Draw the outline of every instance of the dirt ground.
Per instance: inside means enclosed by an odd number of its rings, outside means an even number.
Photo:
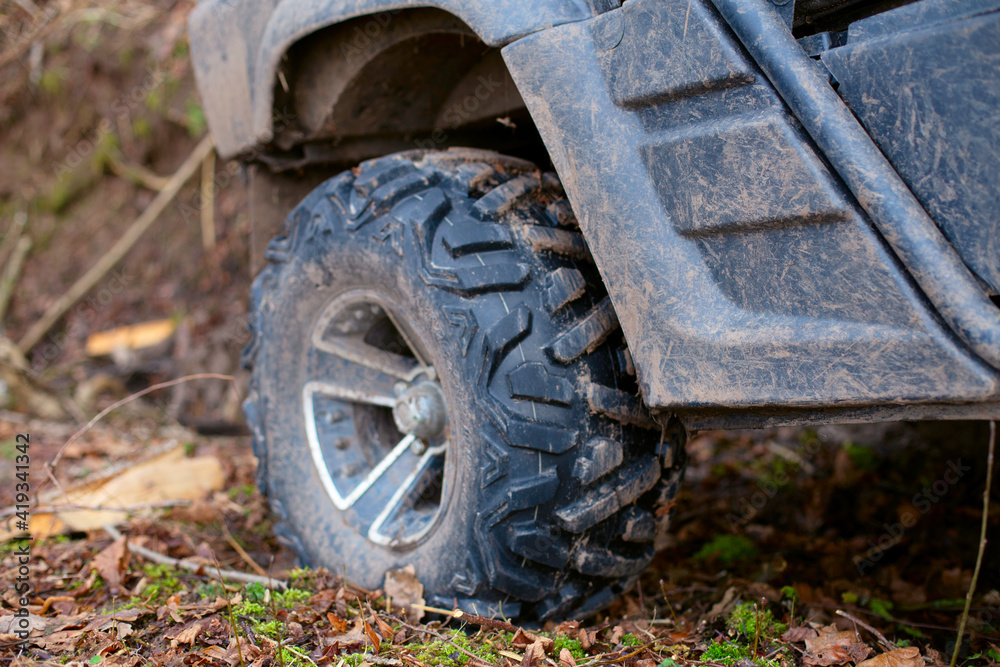
[[[77,302],[23,359],[0,344],[0,487],[5,527],[17,523],[18,484],[30,484],[35,519],[45,506],[63,508],[50,537],[25,542],[8,533],[0,549],[0,660],[10,664],[361,665],[566,667],[621,664],[631,667],[686,665],[857,665],[882,667],[948,664],[978,549],[989,425],[983,423],[855,426],[695,434],[685,486],[676,501],[672,541],[626,597],[595,617],[534,629],[430,614],[418,621],[382,591],[359,591],[330,573],[295,570],[294,556],[274,539],[268,507],[252,485],[255,465],[239,414],[247,379],[238,355],[246,340],[246,298],[251,262],[245,187],[239,166],[217,160],[207,177],[216,183],[209,228],[203,226],[198,172],[122,261]],[[6,267],[14,239],[29,238],[32,244],[0,325],[0,341],[22,341],[46,310],[123,235],[207,132],[188,60],[185,22],[194,0],[49,1],[3,2],[0,19],[0,258]],[[176,479],[205,480],[205,489],[179,500],[137,501],[128,516],[66,515],[67,505],[97,502],[87,494],[118,478],[150,481],[138,464],[152,457],[157,470],[178,470]],[[988,543],[958,664],[1000,664],[1000,548]],[[174,333],[156,347],[111,355],[87,355],[87,339],[98,331],[166,319]],[[102,409],[158,383],[205,373],[233,379],[200,378],[147,394],[113,411],[77,438],[73,435]],[[227,570],[292,582],[290,592],[270,594],[261,584],[228,580]],[[21,605],[18,579],[23,546],[30,543],[30,598]],[[28,481],[19,478],[17,435],[30,434]],[[19,608],[30,612],[31,637],[24,644],[12,631]],[[994,483],[987,535],[998,536],[1000,490]],[[193,563],[193,572],[162,564],[149,553]]]

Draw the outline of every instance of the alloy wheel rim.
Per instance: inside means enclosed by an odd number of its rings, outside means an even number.
[[[445,392],[406,311],[383,295],[371,290],[354,290],[338,296],[327,305],[312,331],[307,358],[307,375],[301,392],[309,452],[328,497],[349,524],[372,543],[393,548],[413,546],[429,534],[442,514],[446,496],[446,459],[451,436]]]

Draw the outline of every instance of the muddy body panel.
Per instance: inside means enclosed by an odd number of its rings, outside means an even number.
[[[987,401],[997,392],[997,372],[970,352],[942,322],[892,248],[763,73],[730,32],[711,3],[635,1],[588,21],[553,29],[507,46],[503,54],[540,128],[598,262],[630,344],[646,399],[652,407],[690,413],[699,422],[704,409],[795,408]]]

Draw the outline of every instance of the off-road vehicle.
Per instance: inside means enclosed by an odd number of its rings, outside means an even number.
[[[610,602],[639,576],[662,539],[683,468],[685,435],[693,429],[920,419],[994,418],[1000,415],[1000,169],[1000,0],[203,0],[190,19],[191,46],[205,112],[220,155],[247,162],[255,239],[284,227],[261,252],[267,263],[253,282],[246,365],[254,370],[245,411],[259,463],[259,483],[281,519],[279,534],[305,559],[374,589],[387,571],[413,565],[432,605],[538,620],[592,611]]]

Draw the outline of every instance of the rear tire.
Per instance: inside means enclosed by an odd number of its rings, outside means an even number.
[[[369,161],[322,184],[289,215],[284,232],[267,249],[269,264],[252,285],[251,338],[243,360],[254,371],[245,410],[259,463],[258,481],[281,519],[277,532],[308,565],[324,566],[367,588],[380,588],[386,571],[413,564],[431,605],[532,620],[596,611],[628,588],[654,555],[654,541],[666,531],[669,506],[682,475],[684,432],[678,423],[663,429],[651,419],[637,395],[633,368],[612,307],[556,178],[523,161],[483,151],[454,150],[439,152],[412,151]]]

